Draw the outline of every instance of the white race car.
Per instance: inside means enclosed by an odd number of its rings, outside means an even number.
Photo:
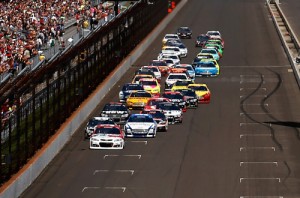
[[[165,90],[171,90],[172,87],[175,82],[179,80],[188,80],[188,76],[184,73],[170,73],[167,78],[165,82]]]
[[[102,124],[104,125],[98,125],[96,126],[94,131],[90,138],[90,149],[123,149],[125,144],[124,138],[125,136],[124,132],[122,131],[118,125]]]
[[[158,104],[157,109],[163,110],[162,111],[168,119],[169,124],[182,123],[183,119],[183,112],[181,108],[177,105],[171,102],[163,102]]]
[[[156,136],[157,128],[157,124],[156,122],[151,115],[147,114],[132,114],[127,121],[124,127],[125,135],[127,137],[154,137]]]
[[[85,130],[85,139],[86,139],[90,137],[94,131],[96,126],[102,124],[113,124],[113,125],[115,124],[112,119],[111,119],[108,117],[94,117],[90,119],[87,124]]]

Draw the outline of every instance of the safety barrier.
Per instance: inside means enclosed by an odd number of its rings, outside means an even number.
[[[282,43],[288,57],[289,61],[292,66],[299,88],[300,88],[300,65],[296,62],[296,58],[297,58],[299,54],[300,44],[295,34],[285,16],[279,5],[280,5],[279,0],[266,0],[266,4],[271,14],[271,16]]]

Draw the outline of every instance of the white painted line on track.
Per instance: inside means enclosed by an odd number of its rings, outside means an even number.
[[[261,106],[262,104],[258,103],[250,104],[252,103],[246,104],[248,103],[244,103],[240,105],[247,106]],[[263,105],[265,106],[269,106],[269,104],[268,103],[264,103]]]
[[[122,192],[125,192],[126,188],[127,187],[85,187],[82,189],[82,193],[87,190],[92,189],[96,190],[94,189],[99,189],[114,190],[122,190]]]
[[[264,77],[264,75],[253,74],[249,74],[247,75],[240,75],[241,79],[243,77]]]
[[[241,166],[245,164],[272,164],[276,166],[277,168],[278,166],[278,162],[274,161],[275,162],[249,162],[242,161],[240,162],[240,166]]]
[[[85,190],[94,189],[100,189],[102,187],[84,187],[82,190],[83,193]]]
[[[261,112],[253,113],[245,113],[241,112],[240,115],[240,116],[249,115],[270,115],[270,113]]]
[[[269,134],[240,134],[240,139],[244,137],[270,137],[273,135]]]
[[[125,157],[138,157],[138,159],[141,159],[142,155],[122,155]]]
[[[113,190],[122,190],[122,192],[125,192],[126,191],[126,187],[104,187],[104,189]]]
[[[240,84],[249,83],[258,83],[261,81],[252,81],[240,80]],[[263,80],[262,83],[263,84],[267,83]]]
[[[247,150],[253,150],[257,149],[266,150],[271,150],[276,151],[276,148],[274,147],[240,147],[240,151]]]
[[[230,65],[226,66],[227,65],[222,65],[223,68],[221,69],[232,68],[278,68],[291,67],[291,65],[283,65],[267,66],[269,65],[263,66],[264,65],[258,66],[251,66],[247,65],[241,66],[234,66]]]
[[[144,143],[146,146],[148,142],[146,141],[126,141],[124,142],[137,143]]]
[[[94,175],[96,175],[98,173],[103,173],[114,172],[127,173],[131,173],[129,174],[133,175],[135,171],[133,170],[95,170],[93,174]]]
[[[126,157],[138,157],[138,159],[141,159],[142,155],[105,155],[104,154],[103,159],[105,159],[109,157],[117,157],[121,156]]]
[[[251,95],[249,98],[258,97],[265,98],[268,96],[266,95]],[[240,98],[244,98],[249,96],[248,95],[240,95]]]
[[[240,196],[240,198],[285,198],[282,196]]]
[[[266,91],[268,89],[266,88],[240,88],[240,91],[247,90],[262,90]]]
[[[280,184],[281,180],[280,178],[240,178],[240,183],[244,180],[277,180]]]
[[[257,125],[270,126],[271,127],[272,126],[271,123],[261,123],[251,122],[243,123],[244,122],[240,123],[240,126],[247,125]]]

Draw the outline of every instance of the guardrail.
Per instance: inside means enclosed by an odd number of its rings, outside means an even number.
[[[279,5],[279,0],[266,0],[266,4],[271,14],[271,16],[282,43],[288,57],[288,59],[292,67],[296,79],[299,87],[300,89],[300,72],[299,70],[300,64],[296,63],[296,59],[299,54],[300,46],[300,44],[296,36],[284,14]],[[280,28],[283,26],[284,24],[284,28]],[[273,9],[275,8],[276,10]]]

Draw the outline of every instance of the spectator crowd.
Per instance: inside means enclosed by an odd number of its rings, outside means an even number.
[[[65,31],[64,25],[71,20],[76,20],[78,29],[87,25],[83,22],[88,22],[90,27],[97,23],[100,20],[107,20],[107,16],[113,13],[112,7],[104,7],[104,4],[100,0],[100,3],[96,5],[92,5],[91,2],[83,0],[6,0],[2,1],[0,0],[0,75],[10,72],[14,74],[16,71],[21,70],[27,65],[33,64],[30,59],[40,53],[40,60],[45,58],[41,51],[46,47],[53,45],[53,41],[57,40],[58,44],[64,44],[63,35]],[[4,126],[7,120],[14,112],[17,106],[15,100],[6,100],[5,104],[1,104],[1,116],[2,126]]]
[[[92,5],[91,2],[83,0],[5,0],[0,2],[0,75],[9,72],[14,73],[19,70],[21,70],[27,65],[32,64],[31,58],[39,54],[47,46],[53,45],[55,40],[60,44],[64,43],[63,35],[65,30],[64,26],[67,21],[76,19],[78,27],[84,24],[80,21],[85,21],[97,23],[98,20],[107,18],[107,15],[112,12],[112,9],[108,10],[103,6],[102,1],[97,5]]]

